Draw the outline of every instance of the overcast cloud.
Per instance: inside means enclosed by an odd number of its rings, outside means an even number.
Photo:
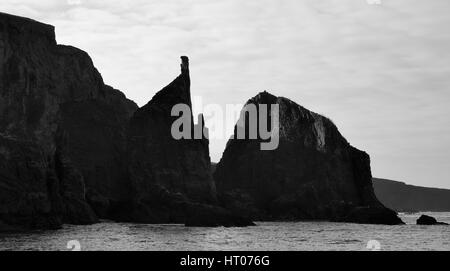
[[[450,188],[450,106],[450,0],[382,0],[381,5],[369,5],[366,0],[227,0],[163,1],[135,0],[131,1],[67,0],[1,0],[0,11],[28,17],[55,25],[58,43],[74,45],[88,52],[107,83],[121,90],[140,105],[144,105],[160,89],[170,82],[179,72],[179,55],[189,55],[191,63],[192,95],[203,97],[203,103],[234,104],[244,102],[261,91],[267,90],[278,96],[285,96],[308,108],[331,118],[349,142],[371,154],[373,175],[418,185]],[[226,140],[212,140],[210,148],[213,162],[220,160]]]

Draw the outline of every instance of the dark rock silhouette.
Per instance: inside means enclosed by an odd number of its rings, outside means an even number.
[[[10,224],[25,228],[53,228],[62,223],[86,224],[97,222],[97,217],[86,199],[88,190],[96,188],[88,183],[92,180],[85,170],[95,170],[99,168],[99,164],[95,162],[96,146],[85,146],[95,133],[83,136],[83,125],[90,125],[84,116],[94,117],[95,112],[82,107],[92,103],[109,108],[119,115],[129,113],[135,105],[122,94],[104,85],[100,75],[93,66],[90,58],[86,53],[75,48],[56,44],[53,27],[28,19],[1,13],[0,19],[0,132],[3,147],[0,152],[3,160],[0,180],[2,200],[15,196],[1,207],[8,206],[0,209],[0,219],[5,224]],[[100,142],[106,142],[121,131],[111,131]],[[106,117],[116,124],[120,125],[115,115]],[[105,171],[114,170],[117,166],[110,163]],[[67,112],[72,111],[71,119],[67,121]],[[109,145],[106,147],[116,150],[115,146]],[[77,154],[82,149],[82,155]],[[82,164],[89,165],[83,168]]]
[[[449,224],[441,222],[439,222],[433,217],[425,215],[421,215],[421,217],[416,221],[417,225],[449,225]]]
[[[378,201],[373,192],[369,156],[364,152],[358,150],[349,144],[330,120],[308,110],[285,98],[275,96],[264,91],[248,101],[247,104],[279,104],[279,147],[271,151],[260,151],[260,139],[250,139],[242,140],[230,139],[222,158],[217,165],[214,175],[221,200],[227,208],[259,220],[327,220],[362,223],[402,224],[394,211],[386,208]]]
[[[121,92],[106,85],[87,54],[76,48],[56,44],[54,27],[28,19],[0,13],[0,231],[60,228],[63,223],[90,224],[101,218],[140,223],[184,223],[188,226],[241,226],[254,225],[249,218],[269,220],[326,219],[351,222],[395,224],[401,223],[394,212],[380,204],[373,193],[368,155],[350,146],[329,120],[305,109],[286,99],[263,93],[252,99],[252,103],[279,103],[281,110],[280,148],[274,151],[259,152],[258,140],[234,140],[230,141],[215,174],[220,193],[212,176],[207,138],[175,140],[171,134],[171,126],[176,117],[171,116],[172,107],[177,104],[191,105],[189,59],[182,56],[181,74],[171,83],[156,94],[147,105],[139,108]],[[202,115],[198,118],[201,122],[195,126],[191,115],[191,131],[206,129]]]
[[[55,229],[59,228],[62,222],[62,218],[59,214],[64,205],[62,196],[60,193],[60,183],[56,176],[55,172],[44,153],[38,144],[30,141],[17,139],[1,135],[0,138],[0,231],[6,231],[26,230],[32,228],[44,228]]]
[[[209,205],[191,205],[191,207],[188,211],[185,222],[185,225],[191,227],[215,227],[219,226],[230,227],[237,227],[254,226],[255,224],[248,218],[229,211],[221,207]]]
[[[446,212],[450,211],[450,190],[446,189],[431,188],[408,185],[402,182],[375,178],[373,180],[375,193],[378,199],[387,207],[400,212],[416,212],[420,211],[439,212]]]
[[[171,116],[172,108],[178,104],[184,104],[191,108],[191,102],[189,68],[189,59],[183,55],[181,67],[181,74],[172,82],[155,95],[149,103],[136,111],[130,121],[128,136],[128,151],[129,169],[133,200],[130,204],[132,211],[117,212],[121,215],[118,220],[138,221],[149,223],[185,223],[190,226],[216,226],[220,225],[229,226],[241,226],[252,225],[251,221],[238,217],[218,206],[215,184],[210,171],[209,142],[207,138],[194,139],[194,125],[192,113],[190,111],[191,128],[191,139],[175,140],[171,133],[172,124],[179,117]]]
[[[172,124],[179,117],[171,115],[172,107],[178,104],[185,104],[191,107],[190,83],[188,67],[183,66],[181,75],[155,95],[149,103],[137,110],[130,121],[128,137],[128,153],[131,182],[138,187],[133,188],[139,193],[138,198],[149,192],[146,188],[147,184],[158,185],[176,193],[182,193],[190,198],[203,202],[215,202],[216,192],[212,176],[209,171],[210,163],[208,139],[204,138],[196,140],[192,139],[184,139],[178,140],[174,139],[171,133]],[[191,131],[194,131],[193,117],[190,111]],[[187,58],[183,57],[183,65],[187,65]]]
[[[88,224],[97,222],[99,218],[148,223],[186,223],[193,225],[212,224],[201,216],[206,215],[218,225],[252,225],[251,221],[241,218],[218,206],[215,187],[209,168],[210,164],[207,139],[175,141],[170,134],[172,106],[181,102],[191,106],[189,68],[188,57],[182,57],[181,75],[156,95],[147,105],[140,109],[122,93],[104,84],[101,76],[86,53],[76,48],[56,44],[53,26],[44,24],[25,18],[0,13],[0,226],[0,230],[18,230],[59,228],[62,223]],[[188,213],[193,215],[187,223]]]

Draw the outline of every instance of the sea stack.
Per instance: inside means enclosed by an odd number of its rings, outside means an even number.
[[[194,126],[192,112],[189,67],[189,59],[185,56],[181,56],[181,74],[167,86],[157,93],[147,104],[136,111],[130,121],[128,132],[128,152],[127,159],[132,193],[130,205],[122,210],[118,210],[116,219],[122,221],[130,221],[148,223],[185,223],[190,226],[249,225],[253,223],[235,216],[218,206],[215,184],[210,171],[209,140],[204,137],[197,139],[193,137]],[[190,138],[175,139],[171,132],[172,125],[178,117],[171,114],[173,107],[180,104],[185,105],[189,108],[190,129],[192,133]]]
[[[183,74],[187,74],[185,75],[189,76],[189,58],[186,56],[181,56],[181,59],[182,63],[180,64],[181,68],[181,73]]]
[[[267,92],[262,92],[248,101],[246,105],[270,105],[275,104],[279,106],[279,147],[273,150],[260,150],[261,139],[238,139],[236,134],[229,141],[214,174],[221,201],[227,208],[256,220],[325,220],[360,223],[398,224],[402,223],[395,212],[383,206],[377,199],[373,191],[369,155],[351,146],[341,134],[331,120],[308,110],[292,101],[282,97],[277,97]]]

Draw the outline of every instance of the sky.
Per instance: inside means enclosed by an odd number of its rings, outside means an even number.
[[[313,111],[331,118],[341,132],[352,145],[370,154],[373,176],[401,181],[414,185],[450,188],[450,32],[450,0],[245,0],[195,0],[186,1],[120,0],[116,1],[84,0],[1,0],[0,11],[30,18],[56,26],[57,43],[71,45],[88,52],[107,84],[119,89],[141,106],[148,102],[156,92],[173,80],[180,73],[179,56],[186,55],[190,57],[191,88],[192,96],[201,97],[203,105],[216,104],[223,108],[228,104],[242,104],[259,92],[266,90],[277,96],[284,96]],[[220,139],[212,139],[210,143],[211,159],[217,162],[223,153],[227,136]],[[213,125],[206,117],[207,126]]]

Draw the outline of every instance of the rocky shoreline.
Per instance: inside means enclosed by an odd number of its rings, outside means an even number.
[[[182,103],[191,107],[190,79],[188,57],[182,57],[181,73],[174,81],[160,91],[144,106],[140,108],[120,91],[105,84],[88,54],[76,48],[57,44],[53,26],[0,12],[0,231],[44,229],[57,229],[63,224],[93,224],[104,218],[122,222],[149,223],[183,223],[187,226],[251,226],[256,219],[270,220],[279,219],[293,220],[316,219],[361,223],[402,224],[395,212],[384,207],[375,197],[372,186],[369,156],[348,144],[331,121],[302,107],[287,99],[263,93],[248,101],[256,104],[275,103],[281,106],[281,134],[280,149],[261,153],[253,147],[261,141],[255,140],[230,141],[216,172],[212,175],[208,139],[174,140],[170,133],[174,118],[171,114],[172,106]]]

